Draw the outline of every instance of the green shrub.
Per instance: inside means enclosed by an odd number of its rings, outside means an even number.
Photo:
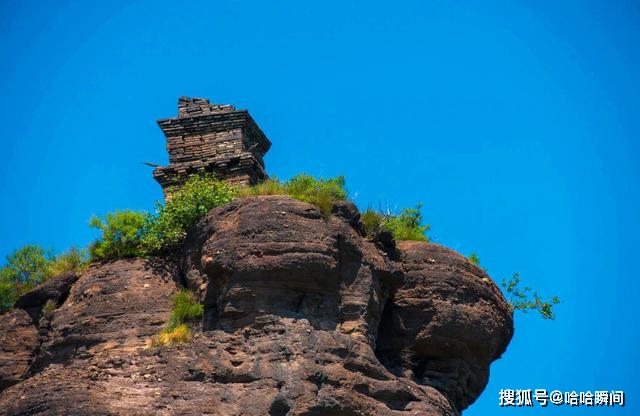
[[[1,273],[9,275],[12,281],[20,283],[34,286],[46,280],[51,277],[50,264],[54,258],[52,250],[36,245],[28,245],[16,250],[6,257],[7,263]]]
[[[425,233],[430,229],[430,225],[422,225],[421,205],[417,205],[416,208],[404,208],[398,215],[390,217],[384,226],[393,234],[395,239],[400,240],[429,241]]]
[[[423,220],[421,212],[421,205],[418,205],[414,208],[409,208],[403,209],[399,214],[395,215],[371,209],[367,209],[361,216],[361,221],[363,224],[366,235],[372,237],[385,230],[392,233],[395,240],[429,241],[426,232],[430,229],[430,225],[422,225]]]
[[[11,309],[17,297],[16,294],[16,288],[14,284],[4,276],[0,273],[0,314],[7,312]]]
[[[553,306],[557,305],[560,301],[558,297],[554,296],[549,300],[545,301],[537,292],[532,292],[530,287],[520,288],[520,274],[516,272],[509,281],[503,280],[501,284],[506,293],[507,299],[512,309],[521,311],[526,313],[530,310],[537,310],[544,319],[555,319],[555,315],[553,311]]]
[[[326,179],[321,178],[317,179],[309,175],[304,174],[300,174],[293,177],[288,182],[281,182],[274,178],[252,187],[239,189],[239,196],[274,195],[288,195],[296,199],[316,205],[326,218],[331,214],[333,203],[338,200],[343,200],[347,199],[347,192],[345,189],[345,181],[343,176]]]
[[[189,229],[210,210],[215,207],[230,202],[235,196],[235,189],[226,183],[209,176],[192,175],[184,185],[172,191],[168,202],[164,205],[157,203],[155,215],[148,215],[145,220],[142,244],[145,253],[154,254],[176,248],[184,239]]]
[[[325,215],[329,215],[334,201],[339,200],[345,200],[348,194],[344,188],[345,181],[343,176],[326,179],[316,179],[309,175],[301,174],[292,178],[284,184],[286,192],[296,199],[316,205]]]
[[[193,294],[187,290],[183,289],[176,294],[173,300],[174,305],[168,327],[172,329],[188,321],[195,321],[201,318],[203,315],[204,310],[203,305],[198,302]]]
[[[58,255],[51,262],[49,266],[51,275],[54,276],[59,275],[65,272],[73,270],[82,271],[86,269],[88,265],[88,257],[86,249],[80,249],[74,246],[73,246],[68,250]]]
[[[6,265],[0,268],[0,314],[10,309],[17,298],[50,278],[71,270],[83,270],[87,265],[86,251],[73,247],[57,256],[53,256],[53,250],[36,245],[27,245],[6,256]]]
[[[50,265],[54,257],[52,251],[37,245],[27,245],[6,256],[6,265],[0,269],[0,313],[6,312],[12,308],[13,304],[17,298],[41,283],[52,277],[52,273]]]
[[[141,246],[141,240],[146,217],[144,213],[128,210],[124,210],[106,214],[105,218],[92,217],[89,223],[91,227],[99,229],[102,233],[100,238],[90,245],[89,251],[92,260],[104,260],[133,257],[142,255]]]

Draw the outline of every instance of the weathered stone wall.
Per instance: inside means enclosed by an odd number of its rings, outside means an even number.
[[[236,110],[232,105],[210,104],[207,99],[181,97],[178,103],[178,118],[160,119],[158,123],[167,138],[167,147],[170,162],[169,166],[156,168],[154,177],[164,189],[166,195],[169,188],[181,184],[190,174],[208,172],[235,185],[253,185],[267,178],[263,158],[271,146],[270,142],[246,110]]]
[[[215,113],[236,111],[235,107],[231,105],[219,104],[211,104],[208,99],[199,98],[180,97],[178,103],[179,117],[193,117]]]
[[[182,134],[168,137],[168,148],[171,164],[196,161],[204,159],[207,160],[218,157],[223,158],[231,158],[235,154],[239,154],[243,152],[245,147],[243,141],[241,128],[236,128],[228,131],[223,131],[219,132],[213,131],[203,131],[198,133],[190,134],[186,136]]]

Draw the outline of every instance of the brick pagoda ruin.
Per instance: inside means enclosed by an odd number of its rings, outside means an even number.
[[[216,177],[234,185],[253,185],[267,178],[263,157],[270,148],[271,143],[255,122],[247,110],[237,110],[233,105],[211,104],[208,99],[181,97],[178,102],[178,117],[158,120],[158,124],[166,136],[169,156],[169,165],[165,167],[156,167],[152,176],[162,187],[166,198],[172,187],[181,185],[189,175],[196,173],[213,173]]]

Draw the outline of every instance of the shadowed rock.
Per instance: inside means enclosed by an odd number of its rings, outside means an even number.
[[[51,301],[58,305],[62,304],[66,298],[72,286],[77,280],[79,275],[74,271],[69,271],[48,280],[27,293],[19,297],[14,304],[15,308],[23,309],[28,312],[34,321],[38,321],[43,307],[47,301]]]
[[[39,328],[43,307],[47,301],[53,301],[56,305],[62,303],[66,298],[72,285],[77,279],[76,273],[72,271],[52,278],[17,299],[14,305],[15,310],[0,316],[0,391],[18,382],[24,377],[32,362],[39,347]]]
[[[459,410],[466,409],[484,389],[488,381],[489,365],[504,352],[513,334],[513,321],[510,309],[497,286],[484,271],[456,252],[441,246],[422,242],[404,241],[398,243],[404,275],[403,285],[394,294],[393,300],[386,307],[376,352],[394,373],[406,375],[420,383],[432,386],[446,393]]]
[[[0,391],[20,381],[27,370],[31,361],[33,353],[37,347],[38,331],[37,327],[27,312],[21,309],[14,309],[16,310],[0,315]]]

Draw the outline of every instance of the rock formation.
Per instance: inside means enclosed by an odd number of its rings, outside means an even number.
[[[283,196],[241,198],[212,210],[191,230],[179,259],[129,259],[96,264],[77,277],[62,276],[22,297],[14,311],[0,316],[0,407],[6,415],[187,415],[248,416],[457,415],[476,399],[487,383],[490,363],[503,353],[513,333],[512,314],[498,287],[483,271],[462,256],[442,246],[420,242],[371,241],[362,236],[357,208],[348,202],[335,203],[332,216],[325,218],[315,206]],[[183,285],[199,296],[206,312],[190,343],[173,347],[154,347],[149,340],[165,326],[171,312],[171,297]],[[49,315],[39,313],[47,299],[54,299],[61,305]]]

